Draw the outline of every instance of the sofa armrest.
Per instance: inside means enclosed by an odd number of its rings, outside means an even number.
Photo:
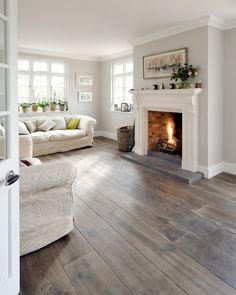
[[[84,130],[85,130],[88,136],[93,137],[94,133],[94,127],[95,127],[97,123],[96,120],[91,117],[83,115],[79,115],[80,120],[81,118],[79,125],[79,129]]]
[[[28,158],[32,158],[33,156],[33,143],[32,139],[30,135],[20,135],[19,138],[19,155],[20,159]]]
[[[57,162],[53,163],[39,165],[24,167],[20,169],[20,193],[35,193],[55,187],[70,185],[74,182],[77,172],[76,167],[70,163],[66,162]]]

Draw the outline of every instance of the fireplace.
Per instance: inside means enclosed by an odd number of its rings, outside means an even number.
[[[156,151],[162,153],[166,153],[171,155],[175,155],[182,156],[182,113],[167,112],[153,111],[148,111],[148,151]]]
[[[135,118],[135,146],[134,150],[137,155],[148,155],[149,150],[154,148],[162,150],[162,152],[177,153],[177,152],[182,155],[181,162],[182,169],[196,172],[198,168],[198,97],[202,91],[202,89],[177,89],[173,90],[132,90]],[[155,133],[161,132],[161,135],[153,136],[149,129],[150,115],[152,113],[160,117],[164,116],[165,120],[159,122],[160,128]],[[166,120],[165,116],[174,118],[174,132],[172,123],[166,126]],[[170,140],[166,134],[167,130],[166,128],[172,129],[172,135],[174,139]],[[182,125],[176,130],[175,128]],[[158,121],[154,124],[158,125]]]

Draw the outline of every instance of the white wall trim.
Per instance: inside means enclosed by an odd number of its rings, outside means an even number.
[[[94,137],[96,137],[100,136],[105,137],[113,140],[117,140],[117,134],[115,133],[109,132],[102,130],[97,130],[96,132],[95,130]]]
[[[100,62],[102,62],[115,59],[118,58],[124,57],[129,55],[133,55],[133,47],[128,50],[122,51],[111,55],[105,56],[99,59]]]
[[[201,166],[199,164],[198,168],[198,172],[199,172],[203,173],[205,178],[209,179],[223,172],[224,172],[224,166],[222,161],[221,163],[219,163],[215,165],[209,167]]]

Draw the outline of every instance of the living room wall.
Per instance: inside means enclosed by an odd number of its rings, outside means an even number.
[[[42,57],[58,60],[62,60],[66,62],[68,67],[68,99],[69,111],[73,113],[81,114],[91,116],[97,120],[97,124],[96,129],[100,129],[100,64],[99,62],[68,59],[58,57],[58,58],[53,57],[49,56],[42,56]],[[77,72],[85,74],[93,74],[94,80],[94,85],[92,89],[93,93],[93,102],[85,103],[78,103],[77,98],[77,90],[75,84],[75,75]],[[39,57],[39,55],[28,54],[20,53],[20,55],[31,56]]]
[[[224,151],[223,149],[224,157],[224,161],[228,163],[236,164],[236,138],[235,134],[236,126],[236,60],[235,56],[236,50],[236,29],[232,29],[225,32],[224,35],[225,52],[224,53],[224,141],[223,139],[224,145]],[[228,168],[236,173],[236,165],[230,169],[230,167]]]

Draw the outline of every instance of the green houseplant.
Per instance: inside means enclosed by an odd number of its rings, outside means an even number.
[[[43,109],[42,110],[43,112],[47,112],[47,110],[50,104],[48,101],[42,100],[43,101],[39,101],[38,104],[39,107]]]
[[[52,111],[56,111],[56,108],[58,103],[54,100],[55,101],[51,101],[50,106],[50,110]]]
[[[177,82],[179,79],[180,81],[179,88],[191,88],[191,84],[189,81],[190,79],[194,79],[198,73],[197,71],[197,67],[193,67],[193,65],[189,65],[188,63],[185,63],[184,66],[180,67],[172,73],[171,80],[175,80]]]
[[[23,113],[27,113],[30,106],[30,104],[28,103],[21,103],[20,105]]]

